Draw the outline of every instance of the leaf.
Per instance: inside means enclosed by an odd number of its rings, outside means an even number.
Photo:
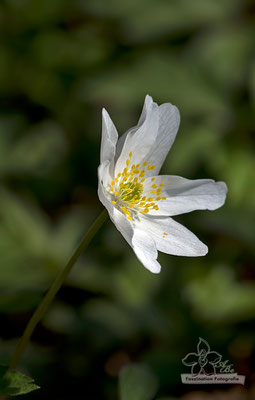
[[[121,371],[120,376],[120,400],[151,400],[154,396],[157,390],[158,385],[157,380],[155,376],[145,365],[139,364],[133,364],[126,367]]]
[[[12,396],[24,394],[28,393],[35,390],[39,389],[39,386],[33,383],[34,381],[33,379],[22,374],[17,371],[8,371],[7,373],[8,367],[6,366],[0,366],[0,395],[7,395]]]

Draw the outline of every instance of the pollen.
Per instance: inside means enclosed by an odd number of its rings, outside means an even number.
[[[133,155],[131,150],[128,157],[125,162],[125,166],[122,171],[117,174],[115,178],[111,182],[110,190],[112,198],[112,204],[116,206],[126,217],[130,222],[136,217],[137,213],[147,214],[152,210],[159,210],[159,205],[154,202],[164,199],[160,196],[163,183],[158,184],[154,183],[150,187],[152,190],[145,192],[157,196],[156,198],[152,197],[147,197],[144,193],[145,188],[149,186],[146,185],[146,177],[147,173],[155,168],[155,165],[148,164],[148,161],[144,161],[143,164],[131,164],[131,159]],[[154,182],[156,178],[152,177],[149,181]],[[142,185],[145,181],[145,186]]]

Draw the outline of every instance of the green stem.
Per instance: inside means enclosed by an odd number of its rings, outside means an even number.
[[[107,213],[105,209],[98,217],[87,232],[75,251],[65,267],[58,275],[43,299],[29,321],[26,327],[22,337],[19,342],[17,346],[16,350],[11,360],[9,369],[15,369],[18,365],[21,359],[26,347],[30,340],[32,334],[35,328],[40,321],[43,317],[49,306],[72,268],[84,249],[86,248],[106,219],[107,217]]]

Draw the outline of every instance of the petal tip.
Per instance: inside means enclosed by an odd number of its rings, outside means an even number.
[[[201,256],[203,256],[207,255],[209,250],[207,246],[204,244],[203,245],[201,249]]]

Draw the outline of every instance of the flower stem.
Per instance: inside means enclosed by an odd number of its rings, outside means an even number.
[[[60,271],[55,280],[37,308],[29,321],[21,338],[18,344],[15,352],[11,360],[9,369],[15,369],[18,365],[21,359],[26,347],[30,340],[32,334],[35,328],[40,321],[43,317],[49,306],[69,273],[82,252],[88,245],[102,225],[107,217],[107,213],[105,209],[97,218],[83,238],[63,270]]]

